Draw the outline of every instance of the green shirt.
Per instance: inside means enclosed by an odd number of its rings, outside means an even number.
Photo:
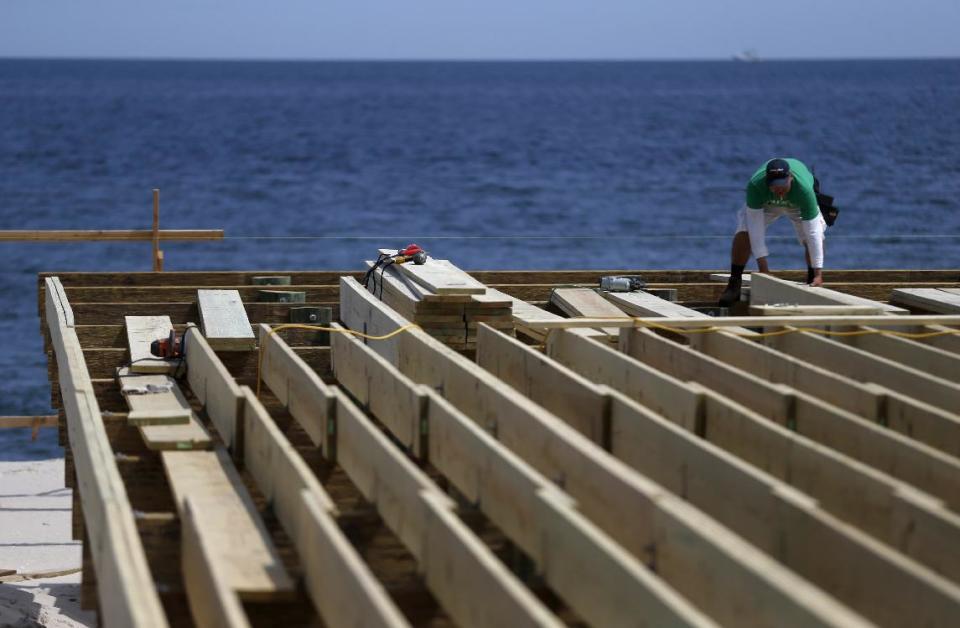
[[[767,162],[753,174],[747,186],[746,193],[746,203],[749,208],[756,209],[761,209],[765,207],[784,207],[790,209],[799,209],[801,220],[811,220],[820,214],[814,189],[814,179],[812,174],[804,164],[797,159],[787,158],[793,178],[790,191],[781,199],[771,192],[766,182],[766,168]]]

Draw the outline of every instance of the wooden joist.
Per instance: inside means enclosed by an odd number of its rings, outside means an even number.
[[[164,467],[181,519],[186,515],[193,520],[192,528],[204,548],[204,556],[212,562],[204,568],[220,587],[235,593],[243,600],[254,601],[290,598],[294,590],[294,583],[284,568],[267,531],[229,455],[222,449],[200,452],[184,452],[166,451],[161,454]],[[191,591],[188,580],[188,597],[203,599],[206,587]]]
[[[401,272],[437,295],[454,295],[483,294],[487,291],[484,285],[446,260],[441,260],[428,257],[425,264],[420,265],[409,263],[397,265]]]
[[[202,332],[208,343],[214,350],[228,351],[253,349],[256,344],[256,338],[251,330],[251,326],[239,294],[236,290],[209,290],[201,289],[196,292]]]
[[[846,305],[865,306],[882,310],[884,314],[893,315],[904,315],[910,313],[906,310],[899,307],[821,287],[813,287],[780,279],[768,274],[756,273],[752,276],[751,285],[751,305],[797,304],[802,305]]]
[[[574,425],[587,419],[602,420],[606,407],[609,415],[612,453],[633,467],[710,514],[762,550],[871,619],[882,624],[897,624],[917,620],[913,606],[920,597],[930,599],[925,605],[934,624],[954,614],[960,604],[960,589],[822,510],[811,498],[672,424],[619,393],[598,388],[566,368],[547,359],[546,363],[529,360],[534,350],[491,330],[481,336],[478,353],[495,350],[499,355],[499,376],[511,385],[529,391],[528,396],[539,403],[548,402],[555,390],[567,390],[570,397],[593,398],[593,416],[584,416],[586,405],[556,404],[556,415]],[[956,564],[949,564],[952,577],[960,576]],[[951,536],[945,534],[936,540],[949,545]],[[954,528],[954,538],[960,538],[960,526]],[[512,360],[513,368],[502,366]],[[955,527],[960,518],[952,518]]]
[[[202,404],[207,415],[217,430],[225,446],[238,458],[242,449],[242,423],[243,397],[239,387],[203,336],[195,328],[185,332],[183,343],[185,348],[185,357],[187,364],[187,380],[193,393]]]
[[[953,542],[948,542],[957,528],[957,515],[946,510],[940,502],[891,477],[833,450],[813,442],[695,383],[684,383],[624,354],[578,335],[573,330],[551,335],[546,352],[558,361],[595,382],[606,384],[643,404],[666,418],[818,500],[824,509],[949,577],[956,578],[956,566],[960,564],[960,554],[952,551]],[[954,530],[949,538],[941,536],[945,530]]]
[[[633,555],[646,561],[678,592],[720,622],[743,622],[742,609],[749,608],[752,621],[808,625],[858,620],[842,606],[749,545],[722,526],[610,456],[573,429],[490,374],[478,371],[472,363],[415,329],[400,336],[400,370],[412,380],[443,391],[444,397],[462,412],[497,435],[497,439],[534,468],[554,480],[574,499],[585,516]],[[651,544],[657,548],[655,557],[650,555]],[[370,305],[384,308],[378,301]]]
[[[944,314],[960,314],[960,295],[954,291],[934,288],[899,288],[892,291],[890,299],[892,303],[908,307],[913,307],[932,312]]]
[[[173,373],[180,363],[179,359],[166,359],[154,356],[151,352],[151,343],[160,339],[166,339],[173,328],[169,316],[128,316],[124,318],[127,338],[127,342],[130,354],[130,371],[137,373]]]
[[[69,438],[92,558],[96,569],[100,617],[105,625],[165,628],[167,622],[147,562],[128,497],[101,419],[101,415],[83,359],[80,344],[73,329],[74,318],[70,305],[58,280],[52,277],[46,279],[46,319],[58,364],[59,380],[69,434]]]
[[[147,448],[154,451],[173,450],[207,449],[211,446],[210,436],[193,412],[175,380],[166,375],[158,374],[136,374],[123,367],[117,374],[120,390],[128,406],[127,423],[137,427]]]
[[[620,309],[611,303],[595,290],[588,288],[557,288],[551,294],[551,302],[568,316],[572,317],[615,318],[622,318],[626,314]],[[620,331],[616,328],[602,328],[603,332],[613,337],[617,336]]]

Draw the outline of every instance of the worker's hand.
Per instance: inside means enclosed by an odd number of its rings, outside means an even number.
[[[763,258],[757,258],[758,270],[761,273],[770,273],[767,258],[763,257]]]
[[[821,287],[823,284],[822,269],[814,269],[814,275],[813,279],[809,285],[812,287]]]

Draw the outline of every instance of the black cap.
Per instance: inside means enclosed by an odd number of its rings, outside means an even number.
[[[784,183],[791,173],[790,165],[786,160],[777,158],[769,161],[766,166],[766,181],[768,186]]]

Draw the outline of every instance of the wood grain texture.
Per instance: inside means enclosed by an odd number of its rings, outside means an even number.
[[[167,338],[173,326],[168,316],[126,316],[124,319],[132,373],[172,373],[181,362],[177,359],[165,359],[154,356],[151,352],[151,345],[153,341]]]
[[[235,290],[207,290],[201,289],[196,292],[202,331],[207,341],[214,350],[247,350],[255,347],[256,341],[239,293]]]

